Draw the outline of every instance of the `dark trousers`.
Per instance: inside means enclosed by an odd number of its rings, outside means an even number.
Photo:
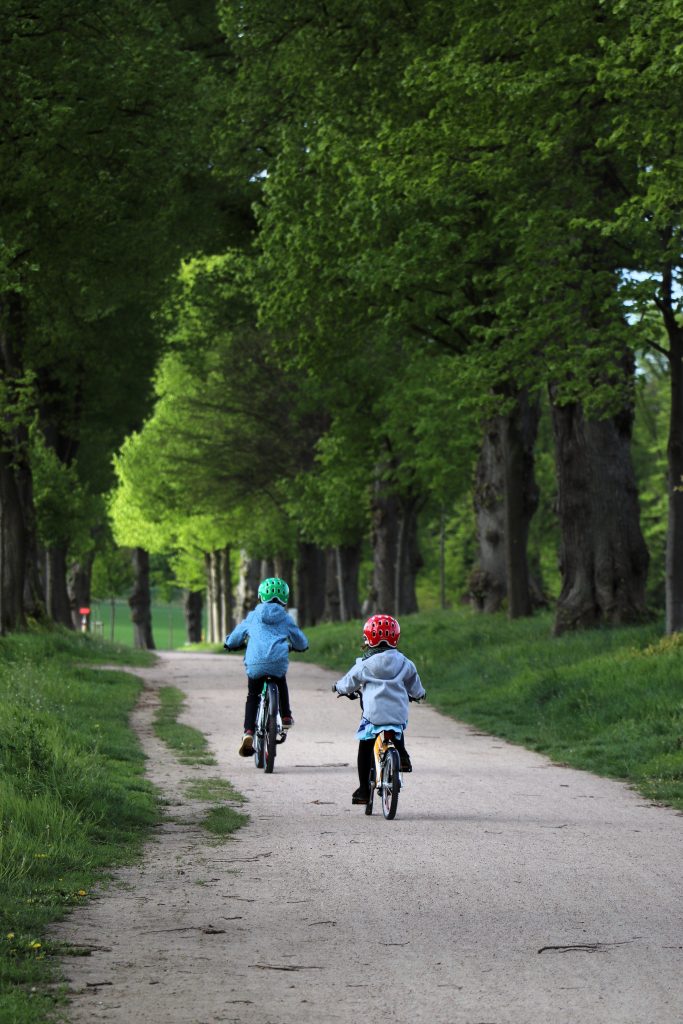
[[[372,739],[360,740],[358,749],[357,764],[360,787],[364,790],[367,788],[370,771],[373,765],[373,752],[375,740],[373,737]],[[402,760],[407,756],[403,735],[401,738],[394,740],[394,744]]]
[[[253,732],[255,728],[258,705],[264,682],[267,677],[263,676],[258,678],[248,678],[248,693],[245,706],[244,731],[249,730]],[[291,711],[287,681],[285,676],[281,677],[271,677],[278,684],[280,713],[283,717],[291,715]]]

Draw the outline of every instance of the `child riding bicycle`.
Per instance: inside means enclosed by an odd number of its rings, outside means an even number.
[[[413,769],[404,743],[403,734],[408,722],[408,706],[410,700],[421,700],[426,694],[414,664],[397,649],[400,633],[399,621],[388,615],[378,614],[368,618],[363,627],[364,653],[344,677],[333,685],[332,689],[339,695],[353,696],[360,691],[362,714],[356,737],[359,741],[357,760],[359,786],[352,795],[352,804],[366,804],[369,798],[368,783],[372,762],[375,736],[384,729],[391,729],[396,736],[395,745],[399,752],[402,770],[408,772]]]
[[[289,586],[283,579],[272,577],[261,581],[258,590],[259,603],[224,641],[224,649],[236,650],[246,645],[244,662],[247,674],[248,692],[245,706],[243,739],[238,752],[241,756],[248,757],[253,753],[253,739],[259,698],[265,677],[270,676],[277,681],[283,729],[289,729],[294,723],[291,711],[286,675],[289,661],[288,654],[290,649],[303,652],[308,649],[308,640],[285,609],[289,596]]]

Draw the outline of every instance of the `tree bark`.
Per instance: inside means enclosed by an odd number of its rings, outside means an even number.
[[[418,609],[415,587],[417,573],[422,564],[417,538],[417,517],[421,502],[416,494],[398,494],[383,477],[382,473],[378,472],[374,483],[372,505],[373,592],[370,602],[372,611],[397,615],[415,613]]]
[[[41,620],[45,617],[45,599],[39,572],[31,469],[28,458],[28,431],[26,425],[3,423],[0,435],[0,632],[5,633],[24,627],[27,618]],[[24,341],[24,315],[21,295],[12,293],[0,298],[0,377],[10,391],[22,378],[21,352]]]
[[[155,649],[152,630],[151,603],[151,596],[149,578],[149,555],[147,551],[141,548],[134,548],[132,554],[132,559],[135,576],[134,588],[129,600],[134,628],[134,644],[135,648]]]
[[[666,544],[665,601],[666,607],[666,634],[683,631],[683,331],[672,313],[666,320],[669,345],[671,404],[667,452],[668,466],[668,514]]]
[[[79,629],[81,624],[81,618],[79,610],[82,607],[91,607],[91,582],[94,553],[90,553],[80,562],[73,561],[67,573],[67,589],[68,593],[72,628]]]
[[[630,445],[633,415],[626,407],[618,415],[598,421],[586,419],[581,406],[575,403],[559,406],[553,403],[552,410],[558,484],[558,511],[561,533],[560,562],[563,584],[556,611],[554,631],[557,635],[574,628],[635,622],[641,619],[645,610],[645,588],[648,564],[648,554],[640,528],[637,490],[630,456]]]
[[[9,454],[0,450],[0,636],[24,627],[25,622],[23,597],[26,555],[26,536],[21,504],[18,493],[14,468]]]
[[[313,544],[301,543],[298,550],[296,573],[297,605],[299,625],[303,627],[313,625],[323,620],[325,613],[326,559],[325,552]]]
[[[470,574],[469,585],[472,604],[479,612],[492,613],[501,610],[507,591],[507,574],[505,552],[505,477],[503,467],[503,452],[500,417],[495,417],[486,423],[475,474],[474,497],[477,538],[479,553],[478,564]]]
[[[530,615],[537,602],[529,571],[527,548],[530,524],[538,506],[539,494],[534,472],[534,450],[540,413],[539,400],[531,400],[526,390],[515,394],[515,405],[508,414],[495,417],[486,426],[477,466],[474,497],[479,548],[479,564],[470,576],[470,590],[475,607],[484,612],[499,611],[507,597],[507,616],[512,619]]]
[[[184,613],[186,625],[186,631],[188,643],[200,643],[202,639],[202,620],[203,598],[202,591],[192,591],[186,590],[184,593]]]
[[[504,490],[505,567],[506,573],[508,618],[513,619],[532,615],[533,607],[527,549],[530,524],[539,504],[539,492],[534,473],[534,450],[540,413],[539,399],[531,400],[526,390],[516,396],[516,404],[510,414],[502,418],[501,426]]]
[[[45,582],[45,589],[47,614],[54,622],[72,629],[71,610],[67,586],[67,557],[65,548],[60,544],[44,550]]]
[[[257,602],[258,587],[260,580],[260,560],[249,556],[246,551],[242,551],[240,557],[240,564],[239,577],[235,599],[235,616],[238,621],[242,621],[255,606]]]

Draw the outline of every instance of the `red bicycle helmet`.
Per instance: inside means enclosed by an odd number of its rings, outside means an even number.
[[[400,636],[400,627],[398,621],[391,616],[382,614],[377,614],[368,618],[363,627],[363,633],[366,639],[368,646],[373,647],[378,646],[381,642],[385,642],[396,649]]]

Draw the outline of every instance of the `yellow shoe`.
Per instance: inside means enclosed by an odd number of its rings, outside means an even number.
[[[241,745],[238,752],[240,756],[247,757],[251,756],[253,753],[253,733],[248,730],[244,733]]]

